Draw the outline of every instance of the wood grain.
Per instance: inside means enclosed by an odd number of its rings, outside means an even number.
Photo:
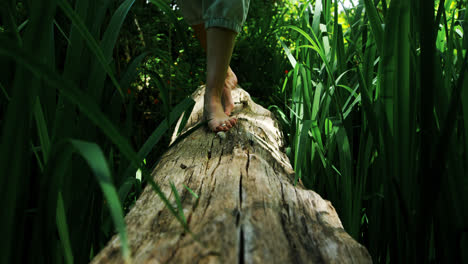
[[[238,124],[227,133],[224,140],[203,126],[169,148],[155,168],[152,175],[163,191],[175,205],[169,182],[173,181],[181,197],[183,208],[190,230],[200,237],[201,243],[195,241],[192,236],[187,234],[148,185],[125,219],[128,227],[128,235],[134,263],[371,263],[371,259],[366,249],[350,237],[344,230],[335,210],[330,202],[322,199],[317,193],[305,189],[300,183],[293,187],[294,172],[284,150],[284,138],[272,113],[252,101],[248,93],[239,87],[233,91],[235,106],[233,115],[238,117]],[[90,263],[123,263],[120,252],[118,236],[114,236],[105,248]],[[204,86],[200,86],[192,95],[196,103],[184,131],[198,124],[202,116]],[[183,183],[199,195],[198,200],[184,188]],[[172,143],[177,138],[174,133]]]

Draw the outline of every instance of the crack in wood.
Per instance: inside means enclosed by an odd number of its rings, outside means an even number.
[[[287,220],[289,220],[289,216],[285,219],[286,218],[284,214],[282,213],[280,213],[280,217],[281,225],[283,232],[286,237],[286,241],[290,242],[288,244],[288,245],[290,249],[291,256],[293,257],[294,261],[291,261],[291,263],[303,263],[302,261],[299,257],[299,253],[294,239],[291,233],[290,233],[286,224],[286,220]]]
[[[212,158],[211,157],[211,152],[213,148],[214,140],[214,138],[212,138],[211,144],[210,148],[208,152],[208,159]]]
[[[302,212],[302,216],[300,217],[300,221],[304,228],[304,231],[307,235],[308,233],[308,229],[307,225],[305,221],[305,217],[308,216],[308,215],[305,209],[304,203],[300,202],[304,200],[299,199],[299,194],[297,192],[297,188],[294,188],[295,194],[296,192],[296,197],[298,202],[298,206]]]
[[[283,184],[280,179],[281,194],[282,200],[282,202],[283,206],[287,213],[288,217],[288,219],[290,218],[289,209],[289,204],[285,201],[284,190]]]
[[[211,145],[207,153],[207,160],[205,168],[205,176],[206,174],[206,173],[209,167],[209,163],[211,158],[211,153],[213,148],[214,138],[212,138]]]
[[[222,159],[224,149],[222,149],[219,158],[218,162],[216,166],[213,170],[210,176],[212,177],[210,178],[214,178],[214,182],[212,186],[213,186],[209,194],[208,200],[204,210],[202,218],[203,217],[204,217],[207,210],[211,202],[212,192],[213,194],[216,184],[216,177],[213,177],[215,172],[219,166],[221,162],[221,157]]]
[[[242,189],[242,182],[243,176],[242,171],[240,175],[239,186],[239,208],[240,208],[237,213],[236,220],[236,226],[239,226],[239,251],[238,249],[239,254],[238,256],[239,264],[244,264],[245,262],[245,241],[244,234],[243,225],[240,221],[241,216],[242,212],[243,194]],[[247,153],[247,160],[245,170],[246,168],[246,177],[248,177],[248,173],[250,162],[250,153],[248,148],[246,149]]]
[[[248,148],[247,149],[247,156],[246,171],[247,175],[246,175],[248,178],[248,171],[250,163],[250,152]]]
[[[241,224],[240,228],[239,241],[239,257],[238,255],[239,264],[244,264],[245,262],[245,241],[244,236],[243,227]]]
[[[166,261],[163,262],[165,263],[173,263],[171,262],[179,248],[179,246],[178,246],[181,240],[180,239],[180,235],[179,238],[178,238],[176,243],[175,246],[174,251],[173,249],[172,253]]]
[[[240,176],[239,185],[239,208],[242,209],[242,181],[243,175],[241,172]],[[248,163],[247,161],[246,171],[248,174]]]
[[[206,212],[211,202],[212,193],[213,193],[215,186],[216,182],[216,178],[215,177],[213,186],[209,194],[206,206],[205,206],[202,216],[203,219],[204,217]]]

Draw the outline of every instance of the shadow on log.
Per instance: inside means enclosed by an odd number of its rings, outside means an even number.
[[[184,232],[183,228],[148,185],[125,219],[134,263],[371,263],[371,259],[366,249],[355,241],[345,232],[333,206],[314,192],[306,189],[300,184],[293,186],[294,172],[287,157],[283,152],[284,140],[275,118],[270,112],[252,101],[248,93],[240,88],[233,90],[235,105],[234,114],[238,119],[238,124],[225,134],[224,138],[201,127],[170,147],[160,160],[152,174],[155,181],[171,201],[175,200],[168,181],[173,181],[181,197],[184,213],[191,231],[199,236],[205,247]],[[92,263],[123,263],[118,236],[114,236],[105,248],[93,259]],[[204,86],[194,92],[192,96],[196,103],[183,133],[201,122]],[[199,195],[198,199],[184,188],[183,183]],[[172,143],[177,138],[174,133]]]

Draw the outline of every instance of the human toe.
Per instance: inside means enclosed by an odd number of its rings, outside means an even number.
[[[230,119],[229,120],[230,125],[231,123],[231,127],[235,125],[236,125],[237,121],[237,118],[232,118]]]
[[[223,131],[227,131],[228,130],[227,126],[223,124],[224,125],[220,125],[216,128],[216,132]]]

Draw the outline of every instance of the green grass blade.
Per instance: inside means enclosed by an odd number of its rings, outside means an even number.
[[[72,8],[69,3],[65,0],[59,0],[58,4],[60,7],[69,18],[82,37],[86,40],[86,44],[96,57],[104,70],[108,75],[112,82],[119,92],[122,98],[124,98],[124,95],[119,84],[114,75],[109,65],[109,62],[100,47],[98,43],[88,30],[82,19],[78,15]]]
[[[359,67],[356,67],[357,73],[358,71],[358,76],[359,86],[362,104],[364,112],[365,112],[366,118],[369,122],[370,130],[374,139],[376,140],[380,139],[380,135],[381,133],[379,124],[384,122],[379,122],[377,118],[377,116],[374,110],[371,98],[363,76],[361,71]]]
[[[335,59],[338,45],[338,24],[339,26],[338,17],[339,19],[338,10],[338,1],[334,1],[334,14],[333,27],[332,44],[331,53],[332,51],[331,58],[334,59]]]
[[[7,107],[1,107],[6,110],[2,118],[2,129],[0,143],[0,170],[4,176],[0,178],[0,198],[3,202],[0,229],[2,236],[0,243],[0,263],[15,263],[20,256],[25,256],[21,247],[25,237],[17,235],[24,230],[21,224],[25,217],[24,213],[28,206],[28,201],[32,194],[28,191],[30,176],[31,153],[29,149],[30,140],[33,135],[30,124],[32,116],[35,98],[38,93],[41,84],[38,79],[30,75],[27,69],[16,63],[14,72],[9,70],[10,76],[2,76],[1,80],[7,79],[12,81],[10,85],[11,99]],[[54,0],[45,0],[29,2],[29,8],[35,12],[28,12],[30,21],[29,25],[22,34],[23,47],[37,54],[45,54],[47,50],[48,37],[42,34],[51,26],[56,5]],[[13,50],[18,49],[20,43],[14,38],[10,39],[7,34],[1,33],[0,38],[0,47],[7,41],[12,46]],[[0,63],[3,67],[6,56],[0,52]],[[39,246],[32,249],[29,253],[34,254],[40,252]],[[5,11],[2,7],[2,23],[8,18],[3,16]],[[11,28],[11,33],[15,32],[16,28]]]
[[[366,9],[366,13],[369,19],[373,33],[374,33],[375,40],[377,44],[378,49],[382,54],[383,49],[384,37],[384,32],[382,28],[382,22],[380,17],[372,0],[364,0],[365,7]]]
[[[26,19],[24,22],[19,25],[17,30],[19,31],[17,32],[21,32],[24,27],[28,24],[29,20],[30,19]]]
[[[101,47],[103,52],[104,58],[108,61],[111,59],[113,51],[123,23],[129,11],[133,4],[134,4],[135,0],[125,0],[119,7],[115,12],[112,17],[103,36],[102,42],[101,43]]]
[[[108,203],[109,207],[114,223],[119,235],[121,244],[123,258],[127,262],[129,262],[131,258],[131,254],[127,238],[127,233],[122,208],[115,187],[112,182],[111,173],[104,155],[101,149],[97,144],[79,140],[70,140],[70,142],[87,162],[94,174]]]
[[[339,24],[338,26],[337,37],[337,49],[336,53],[338,69],[338,74],[345,72],[346,67],[345,62],[345,56],[344,39],[343,34],[342,25]]]
[[[94,124],[100,128],[119,148],[126,157],[137,164],[139,163],[138,158],[127,141],[101,111],[94,101],[89,96],[78,89],[75,85],[54,72],[46,65],[38,61],[30,54],[24,50],[15,48],[16,47],[7,39],[0,41],[0,55],[8,56],[14,59],[19,63],[26,67],[35,75],[44,79],[48,84],[57,89],[72,102],[78,106],[82,112],[86,114]]]
[[[110,139],[119,149],[126,158],[132,162],[134,167],[139,167],[142,160],[134,151],[128,142],[119,132],[115,127],[101,111],[94,101],[87,95],[81,91],[72,83],[66,80],[61,76],[50,70],[47,66],[37,60],[23,49],[17,49],[9,40],[0,38],[0,55],[10,57],[27,68],[36,76],[40,76],[51,86],[58,90],[69,100],[74,104]],[[144,170],[143,174],[150,184],[176,218],[177,213],[162,192],[158,186],[149,175],[151,174]]]
[[[197,194],[192,190],[184,184],[183,185],[197,200],[199,198]]]
[[[103,53],[104,59],[107,63],[106,65],[110,63],[112,59],[112,55],[123,23],[127,15],[135,0],[126,0],[121,4],[112,16],[110,21],[104,34],[101,42],[100,47]],[[103,74],[100,66],[101,62],[98,60],[99,64],[95,64],[92,68],[89,80],[90,85],[88,89],[89,92],[96,95],[96,99],[99,103],[104,87],[105,75]]]
[[[4,95],[7,100],[8,101],[12,100],[11,99],[3,85],[0,83],[0,88],[2,91]]]
[[[290,62],[293,68],[295,68],[297,63],[297,62],[293,55],[292,55],[290,50],[285,44],[278,36],[277,38],[280,42]]]
[[[41,147],[43,158],[44,163],[48,163],[47,162],[50,152],[50,143],[49,134],[47,128],[47,124],[46,124],[40,101],[39,97],[36,97],[36,101],[34,115],[38,132],[39,140]]]
[[[183,207],[177,189],[172,181],[170,181],[170,185],[172,190],[173,191],[177,206],[177,210],[179,214],[180,220],[181,218],[185,225],[187,224],[187,220],[186,219],[183,211]]]
[[[159,75],[160,74],[155,74],[153,79],[151,79],[151,81],[158,89],[160,91],[161,99],[163,106],[165,116],[169,116],[169,115],[171,111],[170,106],[171,108],[170,97],[170,92],[165,83]]]
[[[58,195],[56,214],[56,223],[58,232],[62,246],[64,251],[65,263],[69,264],[73,264],[74,262],[72,250],[70,241],[68,228],[67,223],[64,203],[61,191],[60,192],[59,190]]]
[[[320,0],[316,0],[315,2],[314,17],[313,15],[312,29],[316,36],[317,35],[319,34],[319,27],[321,15],[322,9],[322,1]]]
[[[4,4],[1,6],[2,16],[6,18],[1,22],[3,22],[2,26],[6,28],[9,31],[13,33],[16,40],[19,45],[22,45],[22,39],[19,33],[21,28],[16,25],[16,18],[14,12],[15,11],[11,9],[16,9],[13,4]],[[25,26],[21,27],[22,28]]]
[[[142,62],[150,53],[149,51],[145,52],[144,52],[134,59],[130,65],[128,67],[120,81],[120,86],[124,88],[129,87],[137,72],[138,68]]]
[[[274,105],[270,105],[268,108],[268,110],[272,111],[274,110],[275,115],[278,119],[282,126],[285,132],[290,130],[291,123],[287,116],[286,115],[278,106]]]
[[[187,97],[187,98],[183,100],[177,105],[173,109],[167,118],[161,122],[161,123],[158,127],[147,140],[141,148],[138,154],[140,157],[145,158],[160,139],[169,128],[167,125],[168,124],[171,126],[180,116],[183,112],[191,110],[195,104],[192,98]]]
[[[311,129],[311,134],[313,138],[317,143],[317,145],[321,152],[323,153],[325,150],[322,139],[322,137],[318,124],[316,120],[312,120]]]
[[[140,149],[137,155],[142,158],[146,158],[146,157],[161,138],[167,131],[182,113],[186,111],[191,111],[194,105],[194,101],[190,98],[187,98],[174,107],[168,118],[164,119],[160,124],[153,132]],[[128,193],[130,190],[130,185],[122,185],[119,190],[119,196],[122,202],[126,198]],[[129,178],[136,168],[134,165],[130,165],[125,171],[124,178]]]
[[[39,148],[34,146],[34,145],[31,140],[31,143],[30,141],[31,148],[36,158],[37,164],[38,165],[41,172],[45,171],[44,170],[44,167],[43,162],[40,156],[39,155],[38,150]]]
[[[356,217],[353,213],[353,199],[352,194],[354,190],[354,186],[352,184],[353,173],[352,168],[352,159],[349,141],[346,131],[344,127],[340,127],[336,135],[338,150],[340,169],[342,175],[340,179],[341,186],[339,187],[340,191],[341,199],[343,202],[341,213],[343,221],[345,228],[350,235],[356,239],[358,238],[359,224],[355,225],[351,224]]]
[[[309,85],[310,81],[310,77],[309,79],[307,73],[308,72],[302,64],[300,66],[300,72],[302,79],[302,90],[304,98],[305,104],[305,114],[304,118],[306,119],[310,119],[312,114],[311,111],[312,110],[311,97],[312,90]]]
[[[320,108],[320,101],[322,94],[323,84],[320,82],[315,88],[314,96],[313,100],[312,109],[312,120],[316,120],[318,112],[319,112]]]
[[[178,129],[176,133],[176,136],[179,136],[182,131],[185,127],[190,117],[192,108],[191,110],[185,111],[184,110],[183,115],[181,121],[181,122]]]
[[[468,153],[468,87],[468,79],[466,76],[465,78],[463,88],[461,95],[462,106],[463,116],[464,127],[465,137],[465,153]],[[466,155],[466,164],[468,164],[468,155]]]
[[[309,144],[308,145],[309,140],[309,136],[308,132],[310,129],[312,125],[312,120],[304,120],[302,127],[299,134],[299,139],[297,144],[295,147],[296,151],[295,156],[295,168],[294,168],[296,172],[294,182],[294,186],[296,186],[297,180],[301,178],[302,176],[302,167],[304,163],[305,157],[307,150],[305,149]]]
[[[67,36],[60,26],[54,18],[54,24],[57,28],[61,34],[65,39],[67,41],[68,45],[72,45],[69,38]]]
[[[77,82],[82,80],[86,75],[87,77],[89,73],[85,75],[80,71],[75,70],[78,68],[84,67],[89,68],[89,62],[92,57],[92,52],[86,45],[86,40],[83,38],[79,28],[78,29],[78,24],[71,23],[69,31],[69,37],[70,41],[73,45],[67,45],[66,55],[64,59],[64,69],[63,73],[69,80]],[[74,8],[76,14],[84,20],[87,16],[88,10],[92,9],[89,4],[90,0],[82,0],[80,1],[76,1]]]
[[[312,37],[303,30],[300,28],[296,26],[285,26],[285,28],[289,28],[294,30],[296,31],[306,38],[312,46],[308,46],[308,48],[315,50],[322,60],[325,65],[326,70],[329,76],[332,80],[332,84],[335,85],[335,81],[333,73],[331,69],[325,53],[324,49],[318,40],[318,39],[316,35],[313,31],[311,31],[312,35]]]

